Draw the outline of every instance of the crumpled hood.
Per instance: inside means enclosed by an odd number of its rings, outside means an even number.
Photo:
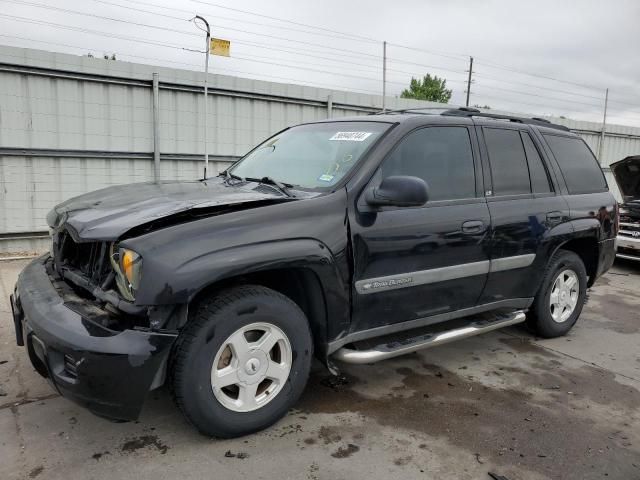
[[[223,179],[215,177],[206,181],[169,181],[157,183],[138,183],[109,187],[72,198],[56,206],[47,216],[47,221],[50,227],[56,229],[62,226],[70,227],[81,240],[115,240],[130,229],[159,219],[195,209],[214,209],[220,207],[267,201],[279,202],[291,200],[275,191],[269,192],[269,187],[260,188],[260,191],[254,190],[255,184],[236,185],[232,186],[225,183]]]

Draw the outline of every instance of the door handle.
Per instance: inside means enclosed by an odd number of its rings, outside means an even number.
[[[546,215],[546,218],[548,222],[553,223],[560,223],[562,220],[563,216],[562,212],[556,211],[552,212],[548,212]]]
[[[484,222],[479,220],[474,220],[470,221],[465,221],[462,225],[462,233],[467,234],[475,234],[484,232],[485,228]]]

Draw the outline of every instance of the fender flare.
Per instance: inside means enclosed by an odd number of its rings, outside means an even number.
[[[145,263],[143,275],[163,281],[156,280],[156,288],[140,291],[136,298],[136,303],[144,305],[155,305],[188,303],[201,291],[214,284],[226,279],[263,271],[287,268],[304,268],[312,270],[317,276],[326,292],[338,288],[345,291],[344,280],[341,275],[336,257],[324,243],[312,238],[293,239],[251,243],[213,251],[193,257],[179,264],[168,261]],[[157,288],[158,283],[162,283],[162,288]]]

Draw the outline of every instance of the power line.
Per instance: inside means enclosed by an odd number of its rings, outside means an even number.
[[[164,30],[191,36],[199,36],[197,33],[184,31],[165,27],[109,17],[59,7],[20,0],[2,0],[2,1],[53,10],[62,11],[69,13],[123,23],[150,28]],[[246,30],[217,24],[218,25],[211,24],[212,27],[242,33],[289,42],[323,48],[327,49],[332,48],[322,44],[304,41]],[[355,54],[362,57],[374,58],[378,59],[379,55],[370,54],[356,50],[342,49],[342,51]]]
[[[596,91],[604,90],[599,88],[571,81],[559,79],[553,77],[525,72],[520,70],[488,62],[482,61],[478,63],[490,68],[498,69],[529,76],[558,82],[572,85]]]
[[[294,21],[212,3],[199,0],[189,0],[195,3],[206,5],[281,22],[292,24],[331,33],[334,35],[321,34],[335,39],[335,35],[339,35],[343,38],[357,39],[373,43],[380,43],[380,41],[372,38]],[[490,68],[500,69],[520,74],[573,85],[597,91],[596,87],[542,75],[534,74],[491,62],[482,60],[482,64]],[[397,47],[458,60],[467,55],[457,54],[448,54],[389,42],[388,44]],[[236,21],[275,28],[281,28],[308,34],[320,34],[316,32],[312,32],[280,26],[218,16],[218,18],[224,18],[231,21]],[[167,17],[183,20],[178,17],[174,17],[129,6],[114,3],[103,0],[91,0],[102,3]],[[149,6],[187,13],[192,13],[188,10],[163,6],[148,2],[137,0],[137,3]],[[269,36],[264,34],[222,26],[216,26],[220,28],[238,31],[252,35]],[[436,68],[446,71],[458,72],[454,70],[430,65],[419,65],[429,68]],[[355,51],[350,52],[364,56],[375,57],[377,56]],[[268,36],[286,41],[291,41],[283,37]],[[19,3],[29,4],[29,2],[17,2],[17,0],[7,0]],[[580,95],[573,92],[561,92],[574,95]],[[614,103],[622,104],[626,102],[618,101]],[[312,44],[313,45],[326,48],[322,45]],[[399,60],[397,62],[412,64]],[[309,42],[299,42],[309,44]]]
[[[539,89],[547,91],[560,93],[568,95],[571,95],[598,100],[602,102],[604,98],[597,96],[589,95],[563,90],[559,90],[542,85],[535,85],[509,80],[505,80],[484,74],[478,74],[474,72],[474,76],[490,79],[499,82],[516,85],[521,85],[526,87]],[[627,106],[640,107],[640,104],[636,104],[622,101],[616,101],[609,99],[609,103],[615,103]],[[573,100],[566,100],[575,103],[581,103]],[[603,106],[600,102],[597,106]],[[555,97],[547,97],[556,99]]]
[[[167,18],[178,20],[184,20],[184,18],[152,11],[141,9],[127,5],[123,5],[104,0],[90,0],[92,1],[106,4],[122,8]],[[273,50],[292,53],[296,53],[296,49],[286,50],[276,48],[278,45],[256,43],[234,39],[233,42],[238,44],[254,46],[261,48],[268,48]],[[347,58],[359,58],[352,55],[342,54],[334,51],[330,52],[306,49],[297,51],[303,52],[307,56],[314,56],[307,53],[321,53],[325,55],[332,55]],[[193,15],[193,11],[189,10],[163,6],[147,2],[143,2],[139,1],[138,3],[164,9],[181,12],[191,15]],[[254,22],[248,22],[245,20],[216,16],[216,18],[225,19],[233,21],[240,21],[243,23],[249,23],[257,25],[269,26],[270,25]],[[288,27],[283,27],[275,26],[273,27],[289,29]],[[291,29],[294,31],[304,32],[302,30]],[[343,62],[345,63],[354,64],[351,62]],[[315,57],[318,58],[327,58],[325,57]]]
[[[195,3],[202,4],[236,12],[260,17],[305,27],[319,30],[334,34],[351,37],[356,40],[366,41],[372,43],[381,44],[380,40],[356,34],[347,33],[323,27],[316,26],[290,20],[280,18],[239,9],[226,6],[210,2],[206,2],[198,0],[189,0]]]
[[[550,109],[558,111],[558,105],[553,106],[546,104],[535,103],[529,102],[525,102],[508,98],[495,96],[493,95],[482,93],[477,93],[477,95],[498,100],[502,100],[511,103],[545,108],[546,109]],[[610,116],[618,118],[636,119],[640,120],[640,117],[636,117],[632,115],[612,115]]]
[[[162,26],[110,17],[21,0],[4,0],[12,3],[47,9],[129,24],[136,26],[174,32],[195,37],[200,36],[195,33]],[[188,47],[178,47],[174,45],[150,40],[138,37],[125,37],[105,32],[101,32],[43,21],[8,15],[0,15],[5,18],[11,18],[21,21],[91,34],[99,34],[106,37],[115,38],[171,48],[188,49]],[[274,46],[239,40],[234,40],[235,43],[243,44],[303,56],[322,59],[331,62],[349,64],[350,67],[359,66],[369,69],[378,70],[379,66],[353,62],[310,54],[308,49],[296,51],[293,47],[288,50]],[[504,66],[483,61],[481,63],[488,67],[574,85],[595,91],[594,87],[542,75],[531,74]],[[529,88],[534,88],[587,98],[600,99],[595,96],[538,86],[520,82],[504,80],[480,73],[478,76],[495,80],[499,82],[523,85]],[[490,87],[485,88],[524,95],[589,106],[600,107],[600,104],[581,102],[504,88]],[[181,21],[185,21],[185,18],[160,13],[102,0],[91,0],[101,3]],[[392,58],[388,62],[464,74],[464,71]],[[372,78],[329,71],[297,67],[271,61],[266,63],[281,66],[287,68],[298,68],[333,75],[339,75],[371,81]],[[296,42],[291,39],[219,25],[216,28],[233,30],[251,35],[263,36],[289,42]],[[379,56],[353,50],[343,50],[364,58],[379,60]],[[159,8],[163,8],[176,11],[191,12],[187,10],[166,7],[147,2],[137,2]],[[437,53],[398,44],[392,44],[398,47],[433,54]],[[312,50],[312,52],[327,55],[337,55],[354,58],[334,51],[327,52]],[[640,106],[626,102],[612,100],[611,103],[627,106]],[[330,48],[323,44],[297,41],[301,43],[316,46],[322,48]],[[412,72],[396,69],[388,69],[395,72],[413,76]],[[194,2],[235,10],[239,10],[203,2]],[[324,65],[315,63],[312,65],[331,67],[337,67],[337,65]],[[249,58],[235,57],[247,61],[257,61]],[[256,22],[249,23],[271,27],[272,25],[261,24]],[[268,18],[286,22],[285,20],[267,16]],[[448,81],[453,83],[462,81],[453,79]],[[405,86],[404,82],[391,82],[390,82]],[[243,21],[239,19],[226,18],[232,21]],[[289,30],[317,34],[303,31],[298,29]],[[364,73],[375,73],[367,71],[358,70]],[[272,59],[263,56],[257,58]],[[452,53],[448,58],[455,58]],[[310,28],[316,27],[301,24]],[[332,31],[341,35],[342,32]],[[277,28],[289,28],[273,26]],[[244,13],[253,13],[242,11]]]
[[[5,18],[25,23],[50,26],[50,27],[62,29],[112,38],[121,39],[127,41],[137,42],[145,44],[154,45],[180,50],[185,50],[185,47],[182,47],[171,44],[150,40],[145,38],[120,35],[113,34],[109,32],[105,32],[86,28],[70,26],[47,21],[5,14],[0,14],[0,18]]]
[[[336,34],[352,36],[367,41],[380,43],[380,40],[369,37],[362,36],[316,26],[292,21],[272,16],[265,15],[200,0],[189,0],[195,3],[214,6],[224,9],[261,17],[283,22],[300,25],[310,28],[314,28]],[[490,68],[502,69],[511,72],[563,83],[581,87],[596,91],[603,90],[593,86],[571,81],[538,74],[530,73],[489,61],[480,60],[482,64]],[[470,55],[453,53],[446,54],[395,43],[388,42],[388,44],[401,48],[452,58],[462,57],[466,59]]]
[[[417,66],[427,68],[440,70],[455,73],[464,74],[467,73],[463,70],[456,70],[437,66],[419,63],[402,60],[395,59],[387,57],[387,63],[398,63]]]
[[[216,14],[214,18],[218,19],[239,22],[246,24],[286,30],[306,34],[321,36],[328,36],[328,34],[278,25],[251,21],[250,20],[221,16]],[[180,18],[134,7],[111,2],[106,0],[90,0],[92,1],[105,4],[142,12],[149,13],[170,18]],[[190,15],[194,15],[194,10],[190,10],[163,6],[148,2],[137,1],[138,4],[184,13]],[[345,34],[345,36],[335,38],[353,39]],[[206,11],[202,12],[200,10],[199,13],[209,13]]]
[[[571,99],[565,99],[554,97],[547,96],[534,93],[524,92],[519,90],[515,90],[506,88],[481,85],[482,88],[486,88],[497,91],[514,93],[522,95],[531,96],[535,97],[548,99],[556,101],[567,102],[575,104],[598,107],[602,107],[602,105],[598,104],[583,102],[576,101]]]
[[[185,47],[180,47],[168,44],[146,40],[134,37],[127,37],[98,31],[58,24],[52,22],[48,22],[36,19],[29,19],[22,17],[0,14],[0,17],[11,18],[29,23],[41,24],[64,29],[97,35],[106,36],[113,38],[119,38],[128,41],[133,41],[150,44],[168,47],[181,50],[188,49]],[[239,56],[234,56],[235,59],[252,61],[265,64],[269,64],[289,68],[294,68],[301,69],[318,73],[337,75],[363,80],[372,81],[377,81],[376,79],[363,76],[317,69],[305,67],[301,67],[298,65],[291,65],[270,61],[256,60]],[[400,83],[398,82],[389,82],[392,83]]]
[[[88,16],[95,18],[135,25],[164,31],[170,31],[176,33],[197,37],[199,38],[201,35],[194,32],[189,32],[152,24],[136,22],[121,19],[77,11],[58,7],[20,0],[3,0],[8,2],[32,6],[81,15]],[[141,12],[149,13],[173,19],[182,20],[189,20],[183,18],[161,14],[128,6],[121,5],[103,0],[91,0],[93,1],[129,9]],[[311,55],[305,54],[307,56],[324,59],[332,61],[371,68],[380,68],[374,65],[356,64],[350,61],[339,60]],[[244,44],[248,42],[234,40],[235,43]],[[278,50],[278,48],[268,47],[274,50]],[[288,52],[296,54],[295,52]]]
[[[4,0],[4,1],[58,11],[111,21],[134,25],[163,31],[167,31],[195,37],[199,37],[199,34],[162,26],[147,23],[135,22],[127,20],[68,9],[21,0]],[[389,59],[390,62],[423,67],[456,73],[464,73],[463,71],[450,69],[449,68],[406,61],[398,59]],[[340,60],[335,60],[330,58],[311,55],[305,53],[306,56],[321,58],[331,61],[340,62],[370,68],[380,68],[372,65],[356,64]],[[413,75],[413,73],[395,69],[389,69],[389,71]],[[95,0],[103,3],[107,3],[124,8],[132,8],[116,4],[102,0]],[[173,19],[184,20],[178,17],[168,16]],[[378,59],[376,55],[365,55]],[[232,30],[235,30],[230,27],[220,27]],[[235,41],[241,44],[249,42]],[[277,50],[277,47],[268,47]],[[133,8],[134,10],[140,11],[142,10]],[[258,36],[263,34],[254,33]],[[287,41],[293,41],[289,39],[284,39]],[[147,13],[156,13],[147,11]],[[332,52],[326,52],[328,55]],[[247,32],[242,30],[239,31]],[[158,14],[164,16],[163,14]]]
[[[474,72],[474,76],[490,79],[499,82],[511,84],[515,85],[519,85],[531,88],[543,89],[549,91],[588,98],[602,100],[602,98],[598,96],[590,95],[586,95],[581,93],[573,92],[565,90],[560,90],[543,86],[526,83],[510,80],[505,80],[494,76],[488,75],[481,73]]]
[[[459,61],[462,60],[466,61],[469,57],[469,55],[460,54],[454,53],[448,53],[438,52],[410,46],[389,42],[388,41],[388,45],[390,45],[399,48],[415,51],[423,53],[426,53],[437,56],[454,59]]]
[[[278,17],[269,16],[235,8],[229,7],[200,0],[189,0],[195,3],[202,4],[246,14],[252,15],[306,27],[328,32],[346,37],[350,37],[356,40],[379,44],[383,41],[379,39],[358,35],[308,24],[301,23]],[[432,55],[459,60],[462,58],[467,59],[468,55],[463,54],[439,52],[405,45],[397,43],[386,42],[387,44],[396,47],[420,52]]]
[[[130,41],[151,44],[181,50],[190,50],[183,47],[147,40],[135,37],[129,37],[98,31],[58,24],[51,22],[8,15],[0,14],[0,17],[13,19],[29,23],[44,25],[85,33]],[[334,72],[323,70],[284,64],[276,62],[271,62],[239,57],[235,56],[234,58],[242,60],[247,60],[265,64],[269,64],[291,68],[341,76],[371,81],[377,81],[370,77],[366,77],[338,72]]]
[[[290,77],[277,76],[259,73],[261,77],[273,78],[292,82],[303,82],[310,85],[330,89],[334,88],[373,94],[378,95],[377,91],[349,87],[342,85],[336,85],[310,82],[305,79],[298,79]],[[40,40],[12,35],[0,34],[0,37],[9,38],[49,45],[53,45],[76,49],[82,51],[104,51],[101,49],[92,48],[85,46],[81,46],[64,43]],[[179,65],[189,66],[200,69],[201,65],[193,63],[171,60],[164,58],[152,57],[130,54],[122,54],[118,53],[119,57],[126,58],[134,58],[158,62],[164,62]],[[253,75],[257,75],[257,73],[220,67],[216,67],[216,71],[225,71]],[[110,106],[126,106],[128,105],[112,104]],[[129,73],[128,69],[122,73]],[[77,66],[75,64],[68,65]]]

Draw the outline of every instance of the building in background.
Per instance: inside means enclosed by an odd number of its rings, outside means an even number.
[[[41,251],[48,248],[46,215],[52,206],[70,197],[110,185],[154,180],[154,132],[157,132],[161,179],[194,179],[202,176],[203,160],[202,144],[203,116],[202,73],[197,72],[4,46],[0,48],[0,253]],[[210,74],[208,108],[210,176],[220,171],[260,141],[288,125],[327,118],[369,114],[379,111],[383,103],[380,96]],[[582,136],[595,153],[602,152],[601,159],[611,190],[620,198],[616,184],[608,170],[610,164],[627,156],[640,153],[640,128],[608,124],[603,138],[601,124],[549,117],[552,122],[565,125]],[[386,109],[426,107],[443,105],[409,99],[385,98]],[[154,97],[153,73],[159,73],[159,93]],[[154,101],[160,111],[154,117]]]

